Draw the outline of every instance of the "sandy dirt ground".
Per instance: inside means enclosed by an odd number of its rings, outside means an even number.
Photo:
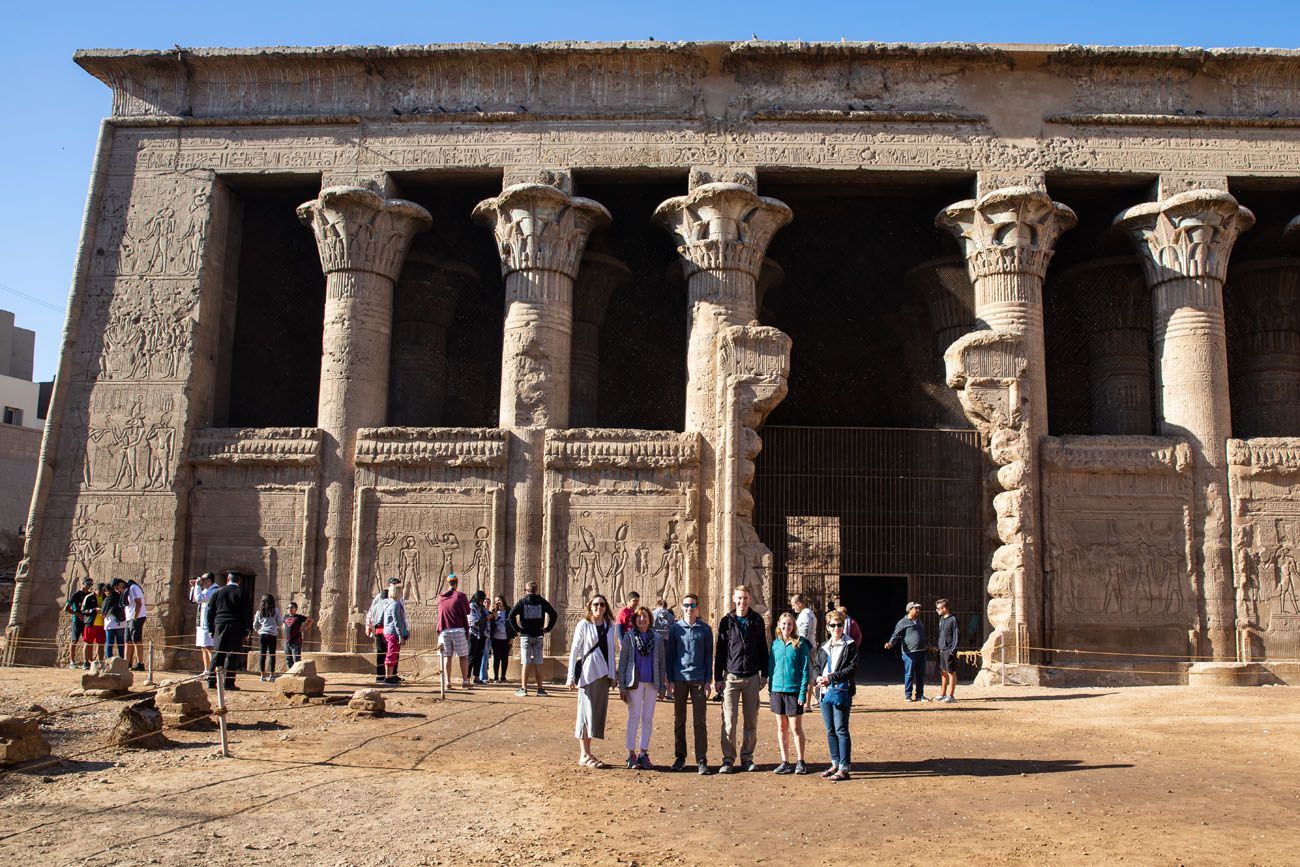
[[[517,698],[512,687],[484,687],[438,699],[435,681],[389,691],[391,716],[357,720],[338,705],[290,707],[266,685],[246,676],[231,698],[232,759],[219,756],[216,732],[168,731],[173,746],[160,750],[107,750],[0,777],[0,864],[282,865],[287,864],[719,864],[950,863],[1297,864],[1296,818],[1300,811],[1300,690],[1281,687],[1244,689],[1140,688],[962,688],[957,705],[905,704],[897,687],[861,687],[852,714],[855,778],[842,783],[770,773],[777,759],[772,715],[761,710],[757,759],[762,771],[725,776],[616,769],[594,771],[576,766],[573,695],[557,687],[549,697]],[[76,671],[7,669],[0,673],[0,713],[70,707]],[[101,745],[120,707],[109,703],[53,716],[43,727],[58,758]],[[672,760],[671,705],[659,704],[650,756],[665,767]],[[601,758],[620,762],[626,711],[615,699]],[[819,716],[809,716],[808,757],[818,772],[829,756]],[[341,697],[368,683],[358,676],[334,675],[328,692]],[[720,708],[710,710],[710,760],[719,762]]]

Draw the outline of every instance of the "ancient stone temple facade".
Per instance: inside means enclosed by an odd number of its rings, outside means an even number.
[[[363,649],[362,614],[387,577],[402,579],[417,643],[431,643],[444,578],[514,600],[535,579],[562,614],[548,651],[559,657],[590,595],[701,596],[707,618],[721,615],[735,585],[748,584],[765,612],[794,590],[845,603],[864,624],[893,623],[906,596],[951,596],[986,677],[1028,681],[1181,674],[1196,660],[1270,666],[1300,654],[1300,180],[1300,52],[1035,46],[762,43],[758,42],[80,52],[76,61],[113,90],[94,167],[63,350],[4,650],[6,661],[54,661],[63,599],[80,578],[136,577],[147,589],[152,634],[170,647],[194,627],[187,577],[227,568],[314,616],[309,646],[338,653]]]

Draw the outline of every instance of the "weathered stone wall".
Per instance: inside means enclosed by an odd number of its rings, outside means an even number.
[[[0,503],[0,532],[15,537],[26,524],[43,434],[42,430],[10,425],[0,425],[0,490],[7,492]]]

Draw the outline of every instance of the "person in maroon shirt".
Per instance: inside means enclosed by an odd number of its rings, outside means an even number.
[[[288,615],[284,618],[285,644],[285,656],[286,668],[290,667],[301,659],[304,628],[312,621],[309,616],[298,613],[298,607],[296,602],[289,602],[288,607]]]
[[[627,605],[619,613],[616,620],[617,625],[616,636],[621,647],[622,636],[635,629],[634,617],[640,605],[640,594],[636,591],[632,591],[627,594]]]
[[[438,596],[438,627],[444,683],[450,688],[450,678],[446,669],[452,657],[458,657],[462,678],[462,688],[468,690],[470,686],[468,662],[468,626],[470,607],[468,597],[458,589],[459,577],[453,573],[447,578],[448,588]]]

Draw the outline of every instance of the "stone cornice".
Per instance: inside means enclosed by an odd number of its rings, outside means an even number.
[[[1045,469],[1073,472],[1085,472],[1103,474],[1124,474],[1174,472],[1182,474],[1191,473],[1192,461],[1190,446],[1180,439],[1142,436],[1067,436],[1043,438],[1040,451],[1041,460]]]
[[[1278,438],[1228,439],[1227,444],[1228,464],[1235,469],[1247,472],[1294,472],[1300,470],[1300,438]]]
[[[549,469],[660,469],[697,466],[700,458],[700,434],[692,432],[654,431],[613,429],[547,430],[545,448],[545,466]]]
[[[507,432],[500,429],[476,428],[444,428],[382,427],[360,429],[357,436],[355,460],[358,465],[440,466],[451,467],[499,467],[504,465],[507,457]]]
[[[321,445],[321,431],[317,428],[277,427],[273,428],[208,428],[195,430],[192,436],[189,459],[191,463],[201,465],[234,465],[315,466],[319,461]]]
[[[177,49],[166,51],[92,50],[76,52],[76,62],[112,89],[114,118],[163,118],[187,123],[215,117],[256,124],[258,118],[460,116],[477,121],[523,120],[529,118],[780,118],[782,112],[826,112],[787,120],[965,122],[995,108],[992,103],[964,108],[970,87],[991,71],[1023,78],[1032,85],[1069,83],[1048,114],[1204,116],[1245,125],[1300,117],[1300,93],[1281,85],[1300,76],[1300,52],[1285,50],[937,43],[931,44],[768,42],[755,40],[737,43],[662,42],[501,44]]]

